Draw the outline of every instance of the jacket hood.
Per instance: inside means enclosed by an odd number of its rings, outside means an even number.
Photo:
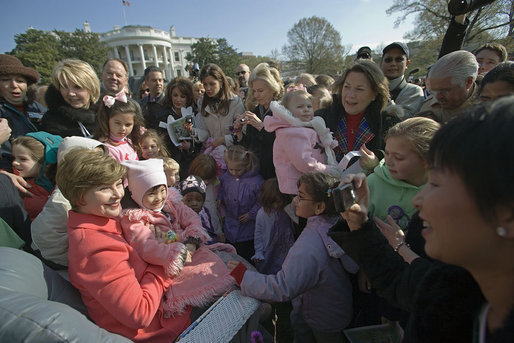
[[[55,135],[42,131],[27,133],[27,135],[37,140],[43,144],[45,148],[45,157],[40,173],[36,178],[36,183],[44,188],[50,193],[54,187],[54,186],[50,180],[45,176],[46,170],[47,165],[57,163],[57,154],[58,148],[63,139],[59,136]]]
[[[64,99],[57,88],[53,84],[49,86],[45,95],[45,100],[47,104],[48,108],[48,112],[57,112],[65,116],[74,121],[79,121],[86,125],[91,124],[95,124],[96,118],[96,106],[92,103],[88,109],[76,109],[70,106]]]
[[[388,168],[385,164],[385,159],[382,159],[379,164],[380,165],[376,166],[373,173],[379,178],[385,182],[396,187],[407,188],[413,189],[420,190],[423,186],[418,187],[407,183],[403,181],[392,178],[389,172]]]

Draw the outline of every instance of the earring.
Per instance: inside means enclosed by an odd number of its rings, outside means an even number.
[[[506,228],[500,226],[496,228],[496,232],[498,236],[505,238],[507,236],[508,232]]]

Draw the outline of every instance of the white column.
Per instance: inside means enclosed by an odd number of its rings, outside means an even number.
[[[165,45],[164,47],[163,45],[162,49],[162,53],[164,61],[165,71],[165,73],[167,80],[171,80],[171,74],[169,69],[168,58],[168,57]]]
[[[118,59],[120,58],[119,56],[118,47],[114,47],[113,49],[114,53],[114,57]]]
[[[159,63],[157,54],[157,50],[155,44],[152,44],[152,46],[154,57],[154,62],[155,66],[159,67]]]
[[[171,48],[169,48],[170,59],[171,65],[171,76],[173,79],[176,75],[175,74],[175,62],[173,52]]]
[[[131,59],[129,47],[130,46],[126,45],[124,46],[128,65],[129,69],[129,77],[131,76],[135,76],[134,73]]]
[[[144,53],[143,46],[140,44],[138,45],[141,58],[141,60],[143,71],[143,73],[146,68],[146,65]]]

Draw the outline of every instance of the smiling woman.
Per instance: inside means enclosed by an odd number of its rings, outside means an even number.
[[[83,61],[72,59],[67,59],[58,63],[54,68],[52,74],[52,85],[50,85],[45,96],[46,101],[49,109],[42,119],[42,126],[45,131],[63,136],[79,136],[90,137],[95,127],[95,104],[99,97],[100,91],[100,82],[93,68],[87,63]]]

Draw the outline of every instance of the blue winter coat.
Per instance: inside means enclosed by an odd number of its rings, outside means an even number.
[[[259,195],[263,180],[262,176],[255,170],[244,173],[238,180],[227,171],[220,179],[218,198],[225,213],[225,226],[224,233],[228,242],[235,243],[254,240],[255,222],[256,216],[260,206],[258,202]],[[250,220],[245,223],[240,223],[237,217],[249,212]]]

